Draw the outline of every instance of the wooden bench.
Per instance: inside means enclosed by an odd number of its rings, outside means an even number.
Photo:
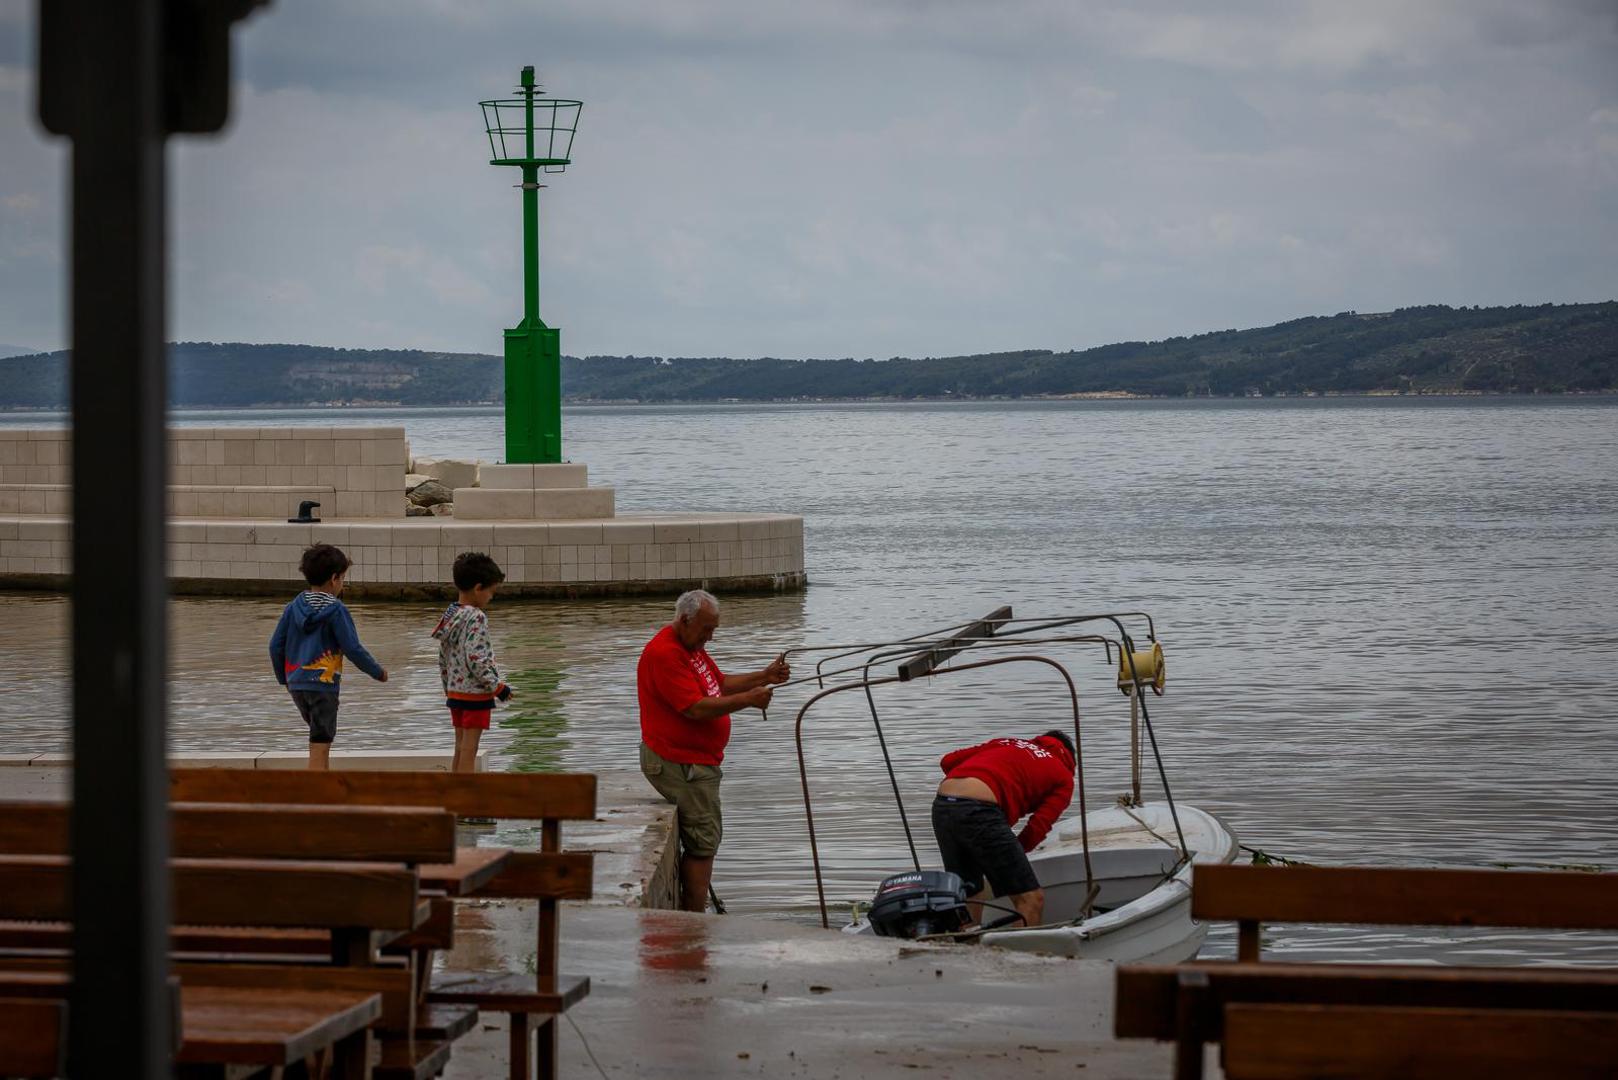
[[[510,1076],[528,1080],[534,1058],[532,1031],[538,1028],[537,1075],[548,1080],[557,1070],[557,1016],[589,994],[589,977],[562,975],[559,970],[559,901],[591,897],[594,860],[589,852],[563,852],[560,825],[567,820],[594,820],[596,808],[596,779],[588,774],[375,772],[342,770],[329,772],[203,769],[178,769],[171,771],[171,799],[186,802],[266,802],[355,806],[378,805],[442,807],[462,816],[541,822],[540,851],[515,853],[500,874],[471,894],[478,898],[514,898],[537,900],[536,970],[534,975],[438,973],[424,989],[426,1003],[507,1012],[510,1016]]]
[[[1540,967],[1467,967],[1263,962],[1259,945],[1264,922],[1618,930],[1618,874],[1372,868],[1200,866],[1193,871],[1192,917],[1238,922],[1238,960],[1198,961],[1178,966],[1123,965],[1116,973],[1115,1031],[1118,1036],[1176,1040],[1176,1077],[1200,1077],[1204,1042],[1218,1042],[1227,1077],[1377,1076],[1424,1077],[1534,1075],[1546,1070],[1557,1076],[1612,1076],[1618,1056],[1618,969]]]
[[[364,1031],[381,1013],[379,994],[328,990],[261,992],[241,989],[176,985],[177,1038],[174,1058],[177,1076],[198,1078],[224,1075],[231,1065],[280,1068],[297,1067],[312,1057],[316,1062],[315,1074],[362,1078],[368,1065]],[[5,1032],[5,1043],[15,1042],[24,1052],[15,1056],[0,1046],[0,1076],[54,1077],[64,1074],[63,1044],[71,982],[67,973],[20,973],[0,971],[0,999],[40,1025],[36,1031]],[[0,1032],[4,1032],[9,1017],[0,1017]]]
[[[377,966],[377,947],[418,934],[428,925],[435,905],[419,896],[417,866],[455,861],[454,816],[443,810],[420,809],[177,805],[173,809],[174,919],[199,925],[175,927],[175,973],[181,977],[193,1020],[176,1061],[285,1065],[279,1058],[329,1040],[329,1051],[347,1055],[347,1075],[362,1075],[369,1038],[352,1028],[380,1021],[384,1055],[425,1063],[435,1073],[448,1058],[447,1047],[417,1046],[413,1031],[420,1010],[412,955],[390,966]],[[71,927],[64,922],[70,863],[62,853],[67,847],[67,803],[6,803],[0,813],[0,850],[29,852],[0,856],[0,935],[0,969],[57,973],[64,978],[70,963]],[[291,963],[264,963],[290,940],[300,946]]]
[[[0,987],[0,1076],[22,1078],[53,1078],[66,1074],[66,1002],[58,999],[18,998]]]
[[[396,862],[416,867],[431,878],[462,857],[456,847],[454,815],[441,809],[410,807],[335,807],[296,805],[182,804],[171,805],[171,853],[179,857],[361,862]],[[330,934],[320,930],[175,926],[171,936],[171,951],[181,953],[324,955],[330,953]],[[70,803],[60,801],[8,801],[0,818],[0,854],[68,855]],[[66,924],[0,922],[0,946],[49,949],[66,947],[70,936]],[[449,949],[453,941],[447,901],[432,900],[428,921],[399,940]]]
[[[497,873],[508,853],[493,849],[456,849],[453,814],[440,808],[351,807],[177,803],[171,806],[172,848],[179,855],[267,858],[398,861],[419,868],[424,886],[459,891]],[[368,986],[384,994],[381,1076],[430,1076],[441,1070],[449,1055],[449,1043],[474,1027],[478,1011],[473,1006],[442,1006],[419,1001],[419,985],[392,971],[352,971],[342,976],[263,963],[273,958],[313,961],[330,957],[334,947],[330,933],[321,930],[211,926],[173,928],[170,953],[183,965],[190,984],[279,987],[295,990]],[[69,805],[61,802],[8,803],[9,816],[0,828],[0,851],[8,847],[34,852],[66,851]],[[432,951],[453,946],[453,922],[448,899],[432,898],[427,920],[408,933],[379,936],[374,943],[414,964],[418,973],[430,970]],[[18,949],[66,954],[72,933],[66,924],[0,923],[0,946],[11,946],[14,967]],[[237,962],[228,969],[220,961]]]

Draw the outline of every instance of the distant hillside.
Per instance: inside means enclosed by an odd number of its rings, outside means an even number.
[[[353,350],[303,345],[183,342],[170,344],[170,403],[179,407],[223,407],[373,404],[430,405],[499,401],[503,396],[501,360],[493,356],[401,350]],[[65,408],[67,396],[67,353],[55,352],[0,360],[0,408]]]
[[[1159,397],[1319,393],[1553,393],[1618,391],[1618,302],[1484,308],[1414,307],[1381,314],[1340,313],[1247,330],[1227,330],[1154,342],[1127,342],[1079,351],[1034,350],[956,357],[812,360],[630,357],[563,358],[563,394],[572,401],[681,401],[897,398],[1043,397],[1110,393]],[[171,401],[177,407],[354,404],[443,405],[502,400],[502,362],[497,356],[393,350],[349,350],[300,345],[181,343],[171,346]],[[66,405],[65,353],[0,359],[0,408],[51,408]]]
[[[4,343],[0,343],[0,358],[23,355],[28,355],[37,352],[37,349],[28,347]]]

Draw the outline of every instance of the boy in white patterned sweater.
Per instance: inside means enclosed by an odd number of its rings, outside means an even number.
[[[488,729],[490,713],[496,701],[506,702],[513,692],[500,676],[495,660],[485,612],[505,574],[488,554],[469,552],[458,555],[451,570],[459,598],[445,610],[432,634],[440,643],[439,667],[456,739],[451,771],[475,772],[480,733]]]

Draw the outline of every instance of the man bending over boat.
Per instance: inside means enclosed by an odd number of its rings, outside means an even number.
[[[973,916],[981,921],[981,903],[991,896],[1006,898],[1027,927],[1042,924],[1044,895],[1026,854],[1038,845],[1070,804],[1074,789],[1075,754],[1072,739],[1064,731],[1052,730],[1033,739],[1001,738],[945,755],[940,763],[946,777],[939,785],[932,809],[933,828],[946,870],[959,874],[974,899]],[[1030,818],[1019,834],[1011,829],[1025,814]]]
[[[681,908],[690,911],[706,910],[714,860],[722,835],[720,790],[721,764],[731,731],[730,714],[744,708],[768,708],[773,687],[790,679],[790,668],[782,655],[759,672],[728,674],[722,672],[704,648],[719,625],[719,601],[707,591],[691,590],[677,597],[674,621],[660,630],[644,648],[636,671],[641,723],[640,767],[652,786],[676,809],[681,852]]]

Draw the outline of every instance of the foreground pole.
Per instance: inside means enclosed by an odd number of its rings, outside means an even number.
[[[164,533],[165,417],[164,133],[161,124],[161,0],[131,0],[76,17],[42,1],[41,107],[71,108],[73,122],[71,260],[73,464],[72,614],[73,790],[73,985],[69,1017],[69,1066],[72,1077],[160,1077],[170,1071],[172,1008],[166,987],[169,914],[168,831],[164,767],[166,654]],[[50,76],[66,62],[62,51],[77,48],[77,67],[96,76],[53,97]]]
[[[173,999],[167,988],[169,905],[166,729],[165,138],[169,132],[215,130],[223,123],[227,97],[230,23],[251,9],[254,0],[41,0],[40,11],[40,116],[49,130],[72,137],[71,395],[73,438],[72,628],[73,782],[73,980],[69,1018],[69,1074],[77,1078],[170,1076],[176,1026]]]

